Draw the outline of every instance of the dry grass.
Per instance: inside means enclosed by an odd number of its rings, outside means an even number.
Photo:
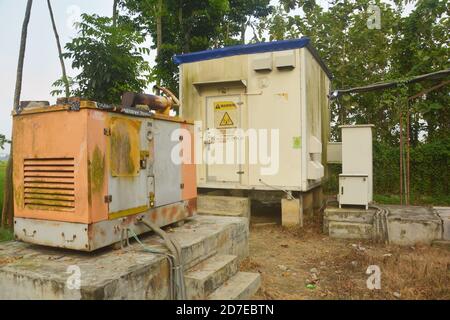
[[[446,299],[450,299],[450,251],[442,248],[423,246],[408,247],[377,245],[367,242],[347,241],[331,239],[320,233],[320,223],[316,221],[302,228],[283,228],[279,226],[271,226],[251,228],[250,235],[250,257],[242,262],[241,270],[261,273],[262,285],[255,298],[260,299]],[[368,277],[366,270],[369,265],[378,265],[381,270],[381,290],[367,290],[366,281]],[[315,288],[309,288],[305,285],[315,283]]]

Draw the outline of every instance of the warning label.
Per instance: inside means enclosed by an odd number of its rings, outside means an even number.
[[[215,110],[220,110],[218,111],[225,110],[231,110],[236,109],[236,105],[234,102],[230,101],[224,101],[220,102],[214,102]]]
[[[221,129],[236,128],[238,119],[238,111],[236,103],[232,101],[220,101],[218,102],[214,102],[214,110],[215,126],[217,129]]]
[[[220,123],[220,126],[233,126],[234,124],[228,113],[229,112],[225,112],[224,117],[223,115],[222,119]]]

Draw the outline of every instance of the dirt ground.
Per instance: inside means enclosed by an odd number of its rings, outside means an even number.
[[[260,272],[262,280],[262,284],[254,299],[445,299],[450,300],[450,249],[426,246],[405,247],[377,244],[366,241],[332,239],[321,233],[320,215],[306,221],[304,228],[284,228],[280,226],[280,207],[270,207],[266,209],[259,209],[257,213],[252,213],[252,220],[250,230],[250,255],[241,265],[241,271]],[[366,282],[369,276],[366,272],[369,265],[378,265],[381,271],[381,289],[368,290]]]

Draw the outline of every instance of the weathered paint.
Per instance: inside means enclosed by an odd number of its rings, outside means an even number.
[[[87,152],[89,156],[89,162],[90,166],[88,175],[90,184],[87,189],[88,194],[90,210],[90,222],[95,222],[107,219],[108,217],[108,204],[104,202],[104,198],[108,193],[107,173],[109,172],[109,163],[106,158],[107,156],[107,136],[104,135],[104,128],[106,127],[107,117],[106,118],[107,113],[96,110],[88,109],[88,131]]]
[[[88,179],[87,160],[87,132],[88,110],[82,110],[78,112],[45,112],[14,116],[14,125],[13,138],[16,142],[13,146],[14,159],[13,170],[13,176],[15,188],[15,216],[19,217],[61,221],[86,223],[90,222],[90,211],[88,205],[88,198],[87,185]],[[73,175],[73,192],[75,199],[73,212],[67,213],[67,210],[46,210],[41,206],[25,206],[23,200],[25,184],[24,165],[26,160],[30,166],[34,164],[33,159],[38,159],[37,164],[42,165],[41,161],[48,161],[50,165],[53,160],[44,159],[73,159],[74,170]],[[29,178],[30,185],[37,189],[48,188],[54,188],[56,183],[65,180],[60,178],[52,179],[53,183],[48,183],[48,178],[43,179]],[[55,160],[57,166],[59,160]]]
[[[171,209],[155,207],[156,197],[154,175],[154,163],[156,158],[158,163],[171,162],[170,145],[157,146],[151,138],[153,121],[172,129],[166,132],[165,142],[170,141],[171,130],[178,128],[182,125],[189,129],[188,124],[179,119],[162,119],[155,120],[148,117],[134,117],[97,109],[94,102],[80,101],[80,111],[69,111],[68,106],[62,105],[30,110],[14,116],[14,158],[13,177],[14,181],[15,219],[24,218],[33,225],[33,221],[44,221],[53,226],[52,234],[45,235],[43,240],[31,231],[16,230],[17,237],[24,241],[88,251],[96,249],[112,242],[98,240],[101,245],[70,245],[72,240],[68,238],[65,244],[51,244],[56,239],[63,240],[58,229],[59,224],[74,223],[88,226],[87,231],[90,243],[103,236],[104,228],[97,233],[89,226],[101,222],[107,227],[125,217],[148,213],[153,220],[163,225],[175,222],[195,214],[195,166],[191,165],[187,170],[185,185],[188,193],[183,199],[181,195],[181,183],[177,183],[178,194],[167,202],[159,205],[168,205]],[[178,164],[174,174],[181,182],[182,168]],[[125,162],[114,161],[113,157],[117,159],[128,158]],[[161,176],[159,182],[166,183],[165,177]],[[118,241],[117,238],[109,238],[110,241]],[[111,196],[112,202],[105,201]],[[190,200],[183,203],[182,199]],[[113,170],[117,175],[113,176]]]
[[[124,117],[111,117],[111,122],[110,126],[111,130],[111,135],[110,139],[111,147],[111,172],[114,177],[126,177],[138,175],[139,171],[140,147],[140,141],[139,136],[140,132],[141,122],[136,120]]]
[[[109,219],[114,219],[115,216],[122,216],[127,213],[131,214],[136,213],[136,208],[149,207],[148,187],[148,177],[151,173],[148,163],[145,169],[140,168],[141,153],[146,153],[149,149],[147,135],[148,120],[144,118],[138,120],[132,117],[110,114],[109,126],[111,129],[111,136],[108,137],[108,144],[107,158],[111,169],[108,173],[108,193],[112,198],[108,205],[109,215]],[[116,137],[114,132],[115,132],[127,137]]]
[[[119,242],[122,238],[127,239],[123,232],[128,228],[132,229],[136,234],[140,234],[150,231],[142,224],[137,223],[139,219],[149,220],[161,227],[193,216],[196,212],[195,200],[188,201],[183,201],[152,209],[144,208],[137,208],[137,213],[131,211],[120,217],[117,215],[114,219],[99,221],[91,224],[53,221],[39,219],[15,218],[15,236],[17,240],[44,245],[78,250],[83,251],[91,251]],[[130,233],[127,237],[131,237]]]
[[[182,143],[182,151],[187,153],[190,155],[186,155],[186,161],[182,163],[181,170],[181,177],[183,185],[182,194],[182,199],[185,200],[194,198],[197,196],[196,179],[196,172],[194,142],[194,137],[193,126],[186,124],[181,124],[182,134],[183,138]]]

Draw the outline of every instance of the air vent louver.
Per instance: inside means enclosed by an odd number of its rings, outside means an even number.
[[[24,206],[29,209],[34,209],[58,211],[74,211],[75,205],[75,190],[74,167],[74,158],[36,158],[32,159],[24,159]]]

